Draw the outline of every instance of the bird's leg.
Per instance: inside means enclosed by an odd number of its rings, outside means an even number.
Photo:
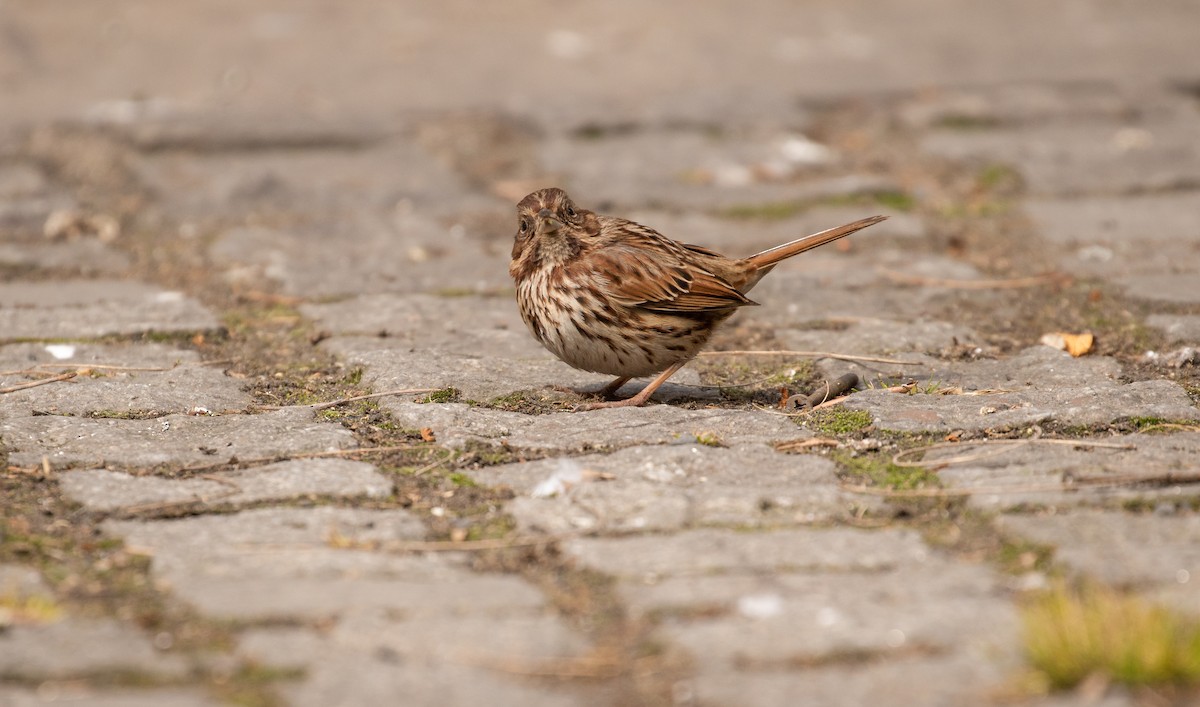
[[[636,395],[624,400],[585,404],[577,408],[578,411],[594,410],[603,408],[626,407],[639,407],[645,405],[653,393],[660,387],[673,375],[688,362],[683,361],[673,365],[661,373],[648,384]],[[623,385],[624,380],[618,379]]]
[[[619,377],[600,390],[597,394],[604,400],[609,401],[613,400],[616,394],[630,379],[630,377]]]
[[[632,378],[629,377],[622,377],[616,379],[595,393],[589,391],[584,389],[558,385],[550,386],[554,390],[565,393],[572,393],[583,396],[597,396],[604,400],[612,400],[620,388]]]

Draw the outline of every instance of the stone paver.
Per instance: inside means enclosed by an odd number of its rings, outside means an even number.
[[[179,480],[133,476],[127,473],[95,469],[66,472],[59,477],[63,493],[89,509],[98,511],[135,510],[192,503],[215,506],[234,505],[309,497],[374,498],[386,497],[392,493],[393,483],[367,463],[336,459],[314,459],[289,461],[235,472],[213,472],[202,477]]]
[[[1007,516],[1001,519],[1001,529],[1031,541],[1052,546],[1058,558],[1074,571],[1117,586],[1139,587],[1150,590],[1153,596],[1195,615],[1200,613],[1200,592],[1195,587],[1200,578],[1200,519],[1192,514],[1133,515],[1116,512],[1083,512],[1069,515],[1033,516]]]
[[[57,622],[28,626],[13,626],[0,633],[0,675],[28,679],[62,678],[81,673],[100,673],[106,671],[124,671],[141,674],[151,678],[171,679],[183,677],[190,668],[182,657],[157,650],[149,638],[134,628],[112,619],[65,619]]]
[[[1170,340],[1175,343],[1200,343],[1200,315],[1178,315],[1156,314],[1147,318],[1147,324],[1163,331]]]
[[[106,346],[61,344],[16,344],[0,347],[0,372],[34,370],[48,375],[83,369],[88,372],[68,381],[16,391],[0,398],[0,413],[25,417],[36,411],[40,414],[92,416],[106,416],[185,413],[195,408],[203,408],[213,413],[245,409],[250,402],[241,382],[225,375],[219,366],[204,365],[197,353],[156,344]],[[0,375],[0,388],[32,380],[28,375]]]
[[[728,693],[721,678],[749,686],[765,675],[775,686],[751,699],[757,703],[771,704],[769,694],[800,693],[806,685],[839,673],[838,656],[911,651],[936,657],[942,653],[971,655],[974,691],[997,685],[1016,659],[1002,649],[1012,643],[1015,620],[1012,607],[996,590],[996,580],[988,569],[946,561],[929,550],[913,532],[807,529],[753,534],[711,530],[677,534],[670,538],[590,539],[572,541],[568,550],[585,565],[618,575],[621,594],[635,611],[664,616],[660,632],[689,653],[700,666],[695,688],[707,699]],[[814,670],[792,673],[788,667],[812,663]],[[953,682],[945,688],[953,693],[963,687]]]
[[[723,444],[760,444],[808,436],[785,416],[769,412],[724,410],[715,408],[692,410],[662,405],[645,408],[618,408],[588,412],[585,417],[568,412],[531,416],[513,412],[488,410],[457,403],[432,403],[384,402],[403,427],[415,428],[430,427],[444,444],[456,448],[468,442],[504,443],[519,448],[556,451],[576,451],[601,448],[619,448],[636,445],[684,443],[701,434],[712,434]]]
[[[107,335],[152,332],[174,332],[205,331],[218,328],[218,323],[212,313],[181,292],[161,289],[134,282],[77,280],[68,282],[0,284],[0,340],[27,338],[43,339],[66,338],[87,338]]]
[[[502,616],[467,615],[448,623],[443,617],[396,619],[383,611],[350,611],[332,631],[320,632],[304,629],[259,629],[244,633],[239,653],[259,663],[288,668],[305,667],[310,677],[290,692],[298,704],[321,704],[321,699],[367,699],[390,687],[407,687],[406,699],[418,704],[435,704],[439,694],[459,695],[457,699],[475,698],[488,703],[530,700],[532,704],[576,704],[566,696],[540,694],[503,675],[505,670],[531,669],[550,662],[583,658],[589,646],[558,617],[547,614]],[[386,678],[358,685],[347,682],[346,660],[355,660],[385,668]],[[421,675],[433,673],[434,680],[422,681]],[[330,655],[338,656],[331,664]],[[460,681],[472,686],[454,684]]]
[[[8,443],[10,463],[27,465],[40,464],[44,455],[53,465],[92,466],[150,466],[169,463],[214,464],[300,453],[336,450],[355,446],[354,438],[347,430],[315,421],[311,409],[281,409],[256,415],[207,416],[173,415],[147,420],[92,419],[52,416],[17,418],[0,421],[0,432]]]
[[[794,456],[777,453],[765,446],[743,445],[717,450],[693,443],[651,447],[631,447],[609,455],[592,455],[565,460],[549,460],[485,468],[471,474],[480,483],[508,485],[521,495],[508,506],[520,525],[544,532],[670,530],[699,525],[749,526],[823,522],[840,518],[867,507],[867,502],[839,490],[833,462],[811,455]],[[547,499],[542,485],[555,478],[567,479],[565,491]],[[611,473],[611,480],[582,482],[571,479]]]
[[[37,707],[47,705],[67,703],[77,707],[215,707],[224,703],[199,691],[169,688],[154,688],[138,690],[100,690],[72,683],[44,683],[36,689],[0,688],[0,705],[7,707]]]
[[[1122,384],[1115,379],[1120,369],[1116,361],[1099,357],[1076,358],[1050,347],[1038,346],[1008,360],[955,363],[922,374],[928,376],[930,392],[910,395],[881,390],[864,390],[850,395],[846,407],[871,411],[878,429],[903,432],[1006,429],[1052,421],[1067,426],[1101,425],[1129,418],[1155,418],[1171,420],[1200,420],[1200,412],[1181,386],[1162,379]],[[939,390],[958,387],[968,394],[937,395]]]
[[[942,130],[931,134],[921,147],[930,153],[947,158],[1020,165],[1022,175],[1034,192],[1041,194],[1071,195],[1093,192],[1118,194],[1193,188],[1200,179],[1199,128],[1193,115],[1184,114],[1136,122],[1064,122],[1010,129],[967,131]]]
[[[967,503],[991,510],[1038,506],[1062,508],[1078,505],[1114,505],[1123,503],[1144,502],[1166,509],[1191,503],[1200,493],[1200,485],[1185,483],[1171,483],[1170,476],[1187,476],[1194,471],[1189,461],[1200,453],[1200,436],[1193,431],[1176,434],[1134,435],[1087,440],[1079,446],[1071,446],[1067,440],[1021,441],[1004,442],[1005,448],[971,446],[968,442],[957,449],[952,448],[931,451],[924,457],[935,469],[938,461],[966,457],[938,470],[938,477],[948,486],[972,490]],[[1131,476],[1159,479],[1152,485],[1104,484]]]
[[[513,576],[472,574],[460,557],[442,555],[379,554],[366,549],[342,548],[338,544],[375,541],[418,540],[424,538],[424,528],[416,517],[402,510],[372,511],[323,507],[310,509],[279,508],[244,511],[232,516],[205,516],[165,521],[106,521],[102,528],[125,541],[133,550],[153,556],[153,571],[181,597],[208,615],[247,619],[336,616],[347,606],[389,608],[409,614],[472,612],[491,614],[538,611],[545,605],[540,593]]]

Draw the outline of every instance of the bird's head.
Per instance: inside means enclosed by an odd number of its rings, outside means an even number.
[[[600,231],[600,226],[597,216],[593,212],[577,207],[564,190],[557,188],[547,188],[533,192],[520,201],[517,207],[518,217],[518,228],[514,241],[510,270],[516,271],[519,264],[531,266],[536,263],[560,263],[577,256]]]

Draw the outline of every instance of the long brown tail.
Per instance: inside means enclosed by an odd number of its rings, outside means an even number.
[[[877,215],[817,233],[761,252],[751,256],[746,260],[760,269],[769,267],[783,260],[849,235],[867,227],[885,220],[887,216]]]

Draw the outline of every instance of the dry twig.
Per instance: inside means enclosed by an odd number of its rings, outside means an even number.
[[[63,381],[75,378],[79,373],[75,371],[71,371],[54,377],[12,386],[4,388],[0,388],[0,394],[10,393],[51,383]]]

